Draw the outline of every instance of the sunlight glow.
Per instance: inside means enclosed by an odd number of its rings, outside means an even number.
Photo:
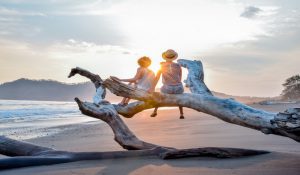
[[[171,47],[186,56],[190,56],[198,52],[215,47],[219,44],[237,42],[243,40],[254,40],[256,35],[265,34],[264,30],[262,28],[263,23],[259,21],[255,21],[240,17],[239,15],[243,7],[237,4],[214,3],[210,1],[202,1],[192,0],[184,4],[179,0],[169,0],[161,1],[160,5],[152,1],[131,0],[119,5],[119,15],[120,25],[128,37],[130,45],[129,46],[136,49],[140,52],[148,52],[152,54],[159,53]],[[184,9],[189,9],[188,11]]]
[[[149,66],[149,70],[150,69],[156,73],[160,70],[160,63],[158,62],[151,62],[153,63]]]
[[[178,59],[201,60],[204,66],[205,80],[210,89],[230,94],[265,96],[274,96],[280,94],[282,88],[281,83],[288,77],[299,73],[299,14],[299,1],[294,0],[288,3],[279,1],[223,0],[119,0],[115,1],[107,0],[69,1],[45,0],[41,3],[29,3],[22,0],[7,1],[1,4],[0,15],[3,23],[0,27],[0,66],[0,83],[14,80],[22,77],[37,79],[52,79],[70,83],[86,81],[84,77],[78,76],[68,80],[67,75],[70,68],[79,66],[106,78],[111,75],[123,78],[130,78],[134,76],[138,68],[137,59],[143,56],[149,56],[152,60],[151,70],[157,72],[163,60],[161,54],[168,49],[174,49],[178,54]],[[183,79],[186,79],[187,71],[183,68]],[[157,87],[161,86],[160,80]]]

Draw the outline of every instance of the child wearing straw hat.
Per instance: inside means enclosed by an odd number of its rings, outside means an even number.
[[[112,76],[111,78],[118,80],[118,81],[129,82],[129,84],[135,84],[135,87],[139,89],[146,90],[144,91],[152,92],[150,89],[152,88],[155,77],[155,73],[151,70],[148,68],[151,64],[151,59],[148,57],[144,56],[140,58],[139,58],[137,62],[138,63],[140,67],[137,70],[136,74],[133,78],[125,79],[121,79]],[[129,103],[130,99],[131,98],[123,98],[123,99],[119,105],[124,106],[125,106]]]
[[[161,76],[162,76],[162,80],[163,86],[161,87],[161,91],[162,93],[171,94],[182,94],[184,91],[183,85],[181,81],[182,77],[182,70],[180,65],[176,63],[172,62],[177,59],[178,55],[174,50],[170,49],[162,53],[162,57],[165,61],[166,62],[161,62],[161,68],[158,72],[157,74],[151,90],[153,91],[160,77]],[[183,113],[183,109],[180,105],[179,107],[180,113],[180,119],[184,119]],[[157,114],[158,107],[156,107],[151,115],[151,117],[155,117]]]

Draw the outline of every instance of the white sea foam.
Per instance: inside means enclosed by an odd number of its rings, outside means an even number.
[[[24,121],[25,120],[37,120],[41,119],[58,118],[63,118],[72,116],[76,115],[80,115],[80,110],[79,112],[78,107],[75,103],[71,102],[53,102],[43,101],[39,102],[35,101],[26,101],[6,100],[0,100],[0,122],[10,120],[16,121],[20,120]]]
[[[27,139],[31,138],[44,136],[53,134],[61,131],[61,129],[57,129],[57,126],[67,125],[81,123],[85,122],[96,121],[96,120],[86,116],[82,115],[78,108],[77,104],[74,102],[63,102],[41,101],[31,101],[9,100],[0,100],[0,135],[4,135],[15,138]]]
[[[74,102],[66,102],[44,101],[34,101],[12,100],[0,100],[0,135],[3,135],[19,139],[26,139],[45,136],[54,134],[63,131],[71,127],[58,127],[61,126],[82,123],[100,121],[87,116],[81,114],[76,103]],[[174,107],[168,108],[160,108],[160,110],[169,109]]]

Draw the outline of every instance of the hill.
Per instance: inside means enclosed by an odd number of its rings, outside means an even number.
[[[0,85],[0,99],[21,100],[33,100],[56,101],[73,101],[74,97],[76,96],[80,97],[84,99],[88,99],[92,97],[92,96],[95,91],[93,84],[88,82],[75,84],[70,84],[62,83],[57,81],[49,80],[31,80],[22,78],[11,82],[4,83]]]
[[[0,99],[19,100],[32,100],[55,101],[73,101],[75,97],[80,97],[81,99],[91,101],[95,91],[94,85],[90,82],[79,83],[75,84],[69,84],[56,81],[52,80],[33,80],[23,78],[10,82],[4,83],[0,85]],[[246,103],[250,103],[268,100],[269,98],[256,97],[238,96],[234,96],[221,93],[217,92],[213,92],[215,96],[223,98],[233,98],[241,102]],[[107,99],[114,102],[119,101],[121,98],[114,95],[108,91],[107,94]],[[159,92],[159,89],[155,90]],[[185,91],[188,92],[188,90]]]
[[[222,98],[232,98],[240,102],[247,104],[258,103],[256,102],[267,101],[272,100],[275,98],[267,97],[260,97],[244,96],[235,96],[222,93],[218,92],[213,92],[214,96],[216,96]]]

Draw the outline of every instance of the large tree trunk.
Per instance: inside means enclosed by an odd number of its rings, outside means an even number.
[[[151,156],[155,156],[159,157],[163,159],[171,159],[189,157],[205,157],[228,158],[233,158],[246,156],[250,156],[269,153],[267,151],[255,150],[238,149],[230,148],[217,148],[211,147],[203,148],[185,149],[181,150],[161,147],[160,146],[154,147],[150,149],[143,148],[141,150],[127,151],[119,151],[97,152],[77,152],[59,151],[49,148],[43,147],[20,141],[13,140],[3,136],[0,136],[0,153],[8,156],[12,156],[12,158],[6,158],[0,159],[0,170],[7,169],[31,166],[49,165],[54,164],[65,163],[86,160],[95,160],[110,159],[123,158],[134,157]]]
[[[263,110],[255,109],[249,106],[240,103],[232,99],[223,99],[213,96],[210,90],[208,89],[203,80],[204,76],[202,65],[200,61],[178,60],[178,63],[183,67],[187,68],[189,73],[186,82],[186,84],[190,89],[192,93],[187,93],[176,95],[164,94],[156,92],[152,93],[148,93],[142,90],[136,89],[110,78],[103,81],[103,86],[109,89],[113,93],[119,96],[127,97],[142,101],[144,102],[134,102],[125,107],[121,107],[115,106],[118,113],[126,117],[131,117],[135,114],[146,109],[155,107],[174,106],[179,106],[191,108],[195,110],[209,114],[227,122],[254,129],[261,131],[266,134],[273,134],[288,137],[297,141],[300,142],[300,108],[287,109],[286,111],[278,113],[268,112]]]
[[[284,113],[272,113],[252,108],[243,104],[237,102],[232,99],[221,99],[213,96],[211,92],[204,83],[204,75],[201,61],[178,60],[179,64],[188,69],[189,73],[185,84],[191,89],[191,94],[186,93],[177,95],[162,94],[157,92],[151,93],[136,89],[110,78],[103,81],[100,76],[80,68],[75,68],[71,70],[69,77],[79,74],[88,78],[93,82],[96,88],[96,93],[93,103],[86,102],[82,102],[79,98],[75,98],[80,110],[85,115],[99,119],[107,123],[113,131],[115,137],[115,141],[120,144],[123,148],[131,151],[95,152],[74,152],[60,151],[23,142],[10,139],[0,135],[0,154],[14,157],[11,158],[0,159],[0,169],[14,168],[28,166],[45,165],[70,162],[82,160],[88,160],[129,157],[138,156],[157,156],[164,159],[167,159],[200,156],[207,156],[221,158],[226,158],[255,155],[267,153],[266,151],[238,149],[230,148],[194,148],[181,150],[157,145],[143,141],[134,135],[123,121],[119,115],[129,118],[133,117],[137,113],[149,108],[169,106],[181,106],[191,108],[201,112],[207,113],[227,122],[259,130],[267,134],[275,134],[291,138],[299,142],[300,140],[300,108],[286,110]],[[116,95],[127,97],[140,100],[132,103],[125,107],[111,104],[108,101],[104,100],[105,96],[106,88]]]

